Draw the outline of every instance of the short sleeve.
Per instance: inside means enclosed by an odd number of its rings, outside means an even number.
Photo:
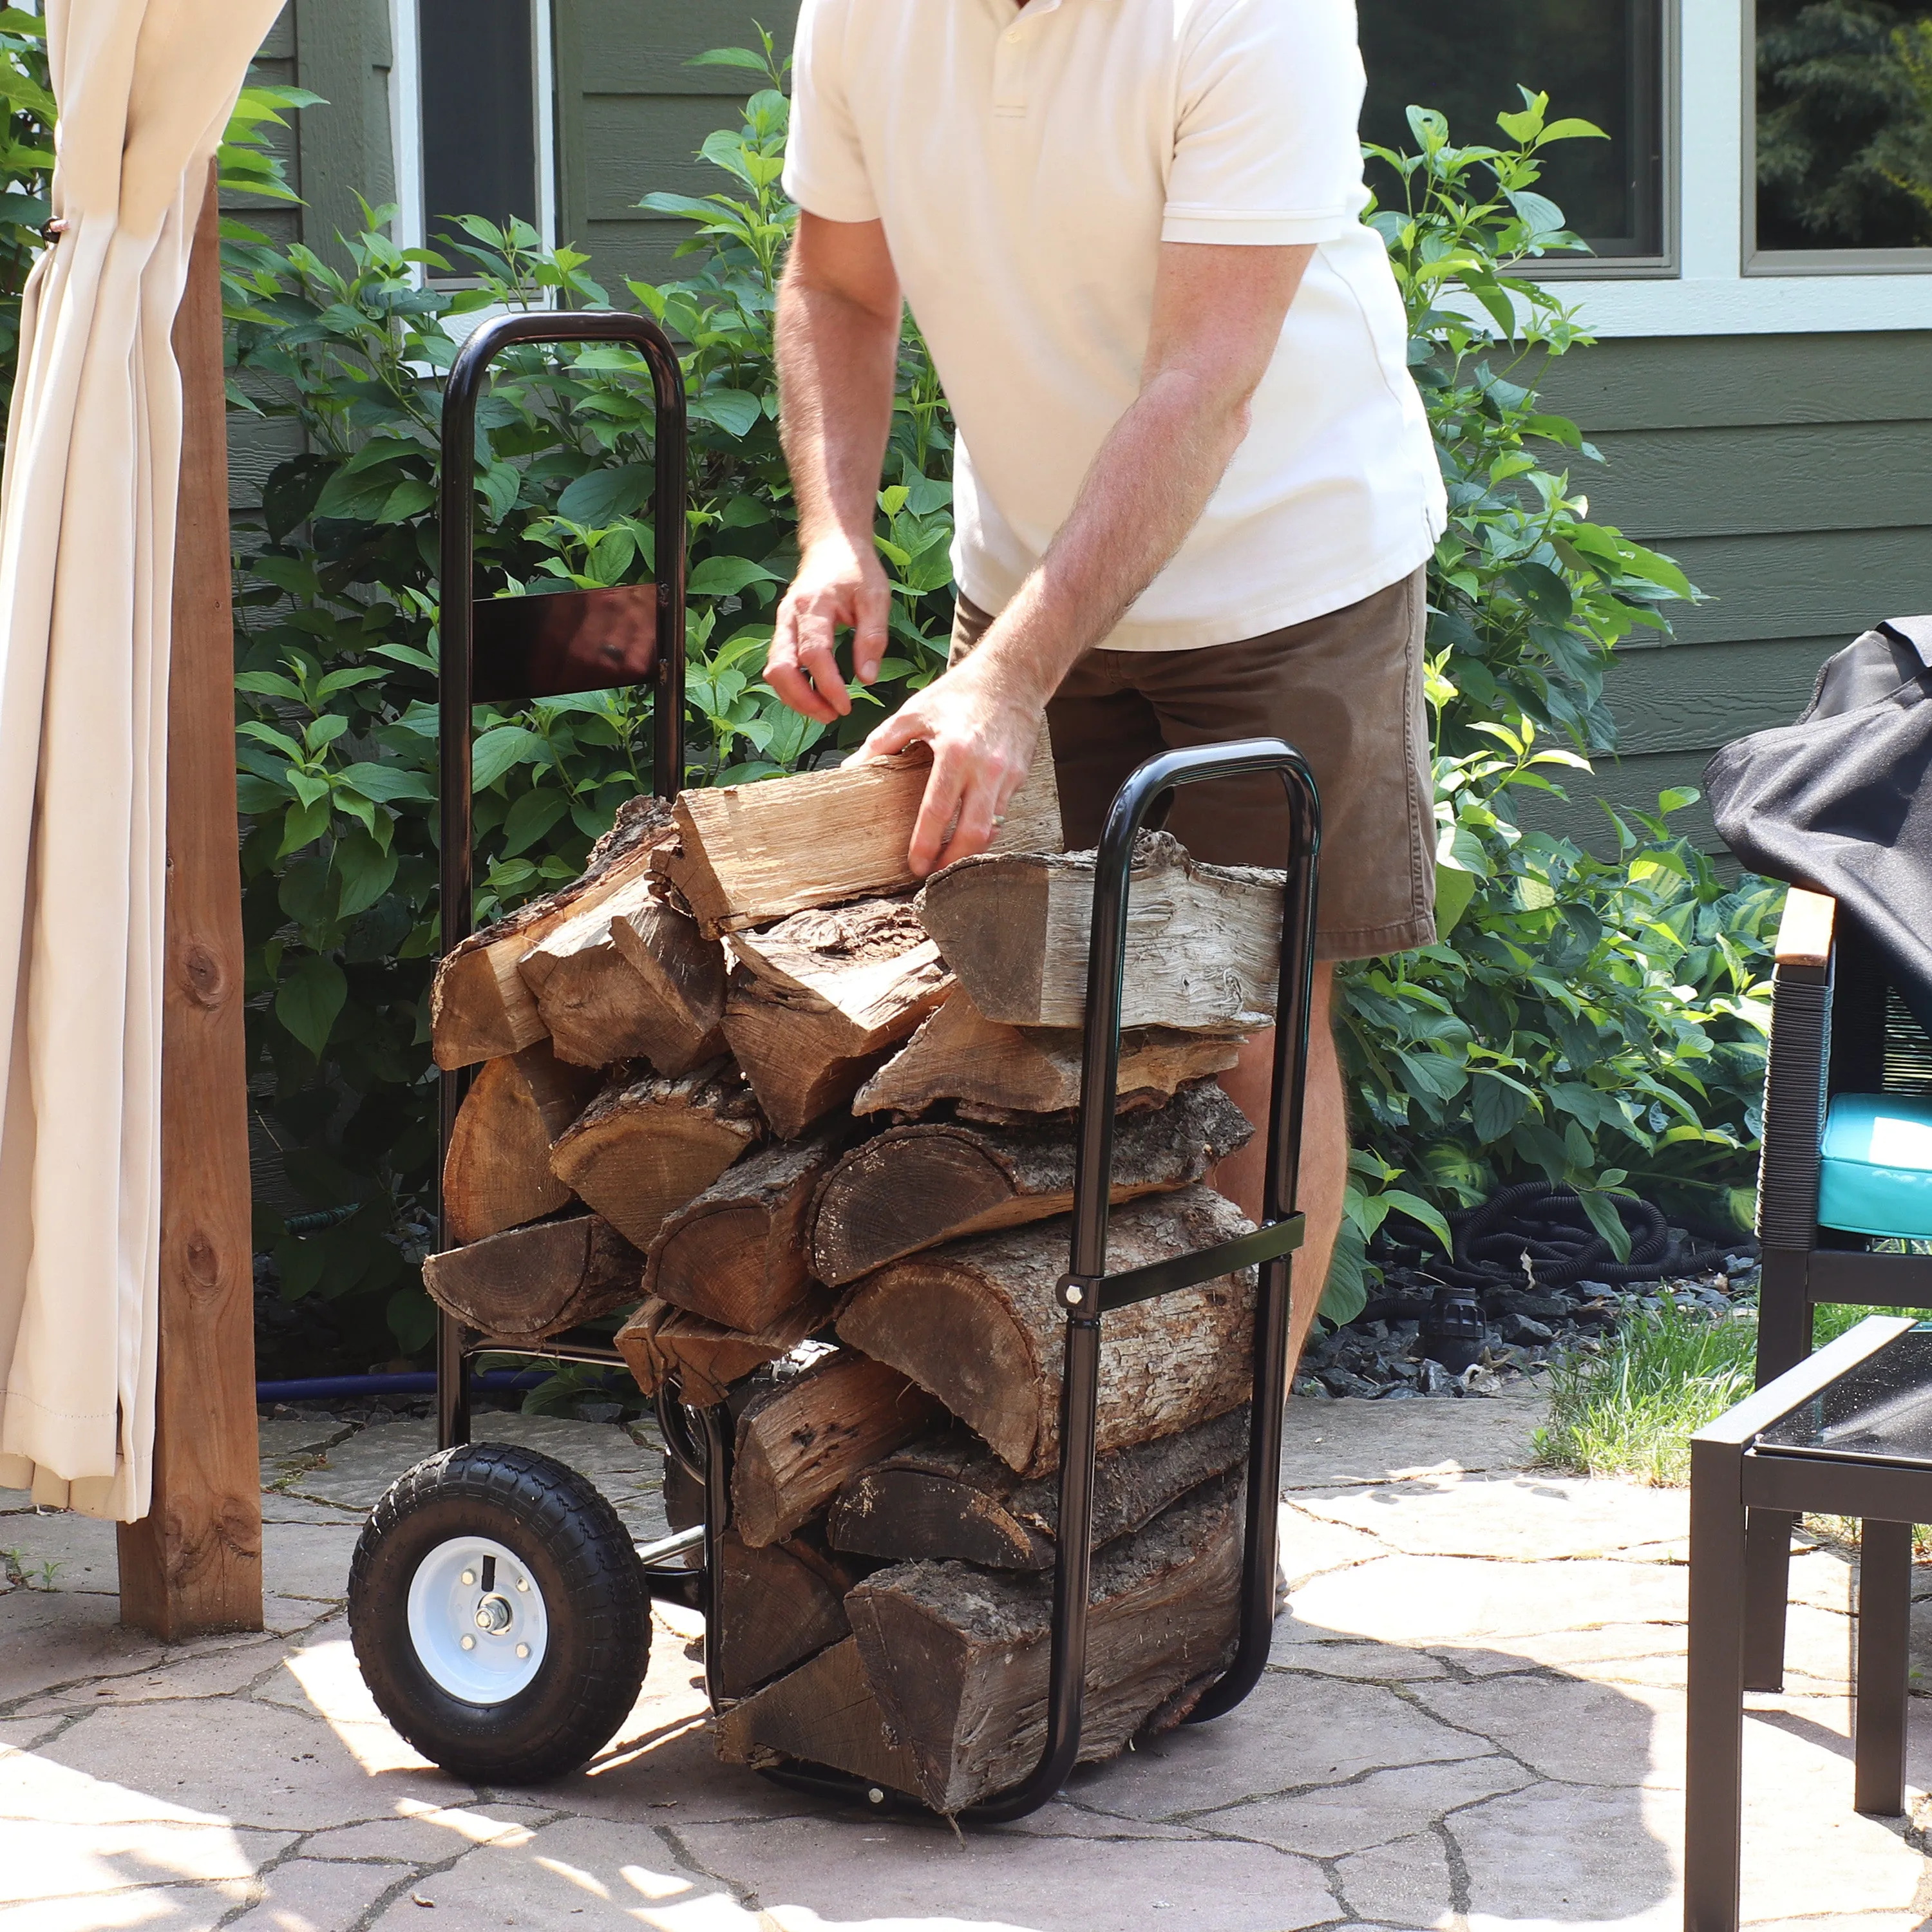
[[[1292,245],[1321,242],[1348,232],[1366,203],[1358,129],[1366,80],[1357,40],[1355,8],[1346,0],[1210,0],[1198,10],[1179,62],[1175,142],[1161,236],[1163,241],[1244,245]]]
[[[794,44],[790,112],[783,185],[787,194],[803,209],[829,220],[856,223],[878,219],[879,212],[845,93],[844,58],[847,9],[844,0],[806,0],[800,14]]]

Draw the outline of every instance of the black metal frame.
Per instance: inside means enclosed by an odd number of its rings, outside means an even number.
[[[1801,1510],[1844,1515],[1862,1520],[1855,1736],[1855,1809],[1887,1816],[1900,1812],[1904,1784],[1912,1523],[1932,1520],[1932,1466],[1904,1467],[1894,1460],[1760,1444],[1762,1434],[1912,1327],[1909,1318],[1872,1316],[1832,1344],[1797,1363],[1691,1438],[1684,1932],[1738,1932],[1739,1909],[1743,1702],[1760,1580],[1753,1575],[1749,1540],[1766,1514],[1786,1524]]]
[[[1060,1509],[1052,1612],[1047,1738],[1035,1770],[1018,1785],[972,1807],[965,1816],[990,1823],[1024,1817],[1056,1794],[1078,1758],[1084,1682],[1101,1331],[1105,1314],[1251,1266],[1258,1266],[1239,1637],[1233,1661],[1195,1703],[1188,1721],[1205,1721],[1235,1708],[1260,1679],[1271,1644],[1276,1562],[1278,1492],[1293,1252],[1306,1226],[1295,1206],[1312,983],[1320,808],[1315,782],[1302,755],[1279,739],[1259,739],[1168,752],[1146,761],[1114,799],[1096,859],[1070,1267],[1059,1287],[1065,1316]],[[1162,820],[1178,786],[1270,772],[1282,778],[1290,814],[1262,1224],[1247,1236],[1157,1264],[1108,1275],[1107,1238],[1131,863],[1136,835]],[[658,611],[653,779],[660,796],[674,796],[682,774],[686,395],[674,349],[654,322],[638,316],[590,313],[508,315],[482,326],[460,353],[446,387],[442,416],[441,691],[442,932],[446,950],[472,930],[471,746],[474,614],[474,572],[470,466],[476,404],[490,362],[512,344],[619,340],[641,349],[651,370],[657,404],[656,550]],[[668,1451],[704,1491],[704,1523],[638,1550],[650,1594],[704,1611],[707,1696],[719,1708],[722,1540],[729,1523],[731,1417],[724,1408],[689,1408],[669,1387],[658,1398],[659,1424]],[[470,1439],[469,1364],[482,1352],[622,1367],[616,1351],[562,1342],[538,1348],[500,1348],[438,1312],[438,1444],[447,1449]],[[842,1797],[884,1802],[886,1793],[842,1774],[802,1766],[771,1774]],[[466,1071],[442,1075],[440,1154],[446,1154],[469,1079]]]

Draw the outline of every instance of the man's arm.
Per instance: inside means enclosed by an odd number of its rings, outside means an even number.
[[[871,734],[859,757],[883,756],[924,740],[935,756],[908,856],[915,875],[987,849],[995,825],[1028,773],[1046,702],[1079,656],[1106,638],[1192,530],[1248,429],[1248,402],[1267,370],[1313,247],[1162,244],[1141,391],[1097,452],[1071,512],[1041,562],[973,652]]]
[[[849,712],[851,704],[835,658],[836,631],[841,625],[854,630],[854,666],[861,680],[870,682],[886,650],[890,592],[873,543],[875,503],[892,411],[902,299],[880,222],[837,222],[802,212],[779,291],[776,333],[782,438],[799,510],[800,566],[779,610],[764,676],[788,706],[824,722]]]

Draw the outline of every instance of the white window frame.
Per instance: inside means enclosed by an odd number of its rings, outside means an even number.
[[[422,159],[418,0],[390,0],[393,55],[389,84],[389,104],[398,213],[394,237],[401,248],[423,248],[426,232]],[[538,230],[547,250],[556,246],[558,196],[552,0],[532,0],[532,70],[535,94],[534,137],[538,165]],[[490,310],[460,319],[471,326]]]
[[[1813,256],[1781,267],[1777,254],[1760,255],[1745,224],[1751,218],[1755,55],[1754,0],[1678,0],[1676,271],[1592,278],[1586,272],[1550,278],[1552,288],[1600,338],[1932,331],[1932,250],[1924,270],[1882,265],[1821,269]]]

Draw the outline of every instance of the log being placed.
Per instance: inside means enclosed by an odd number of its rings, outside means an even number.
[[[1022,1126],[980,1126],[963,1122],[920,1124],[890,1129],[845,1155],[825,1179],[812,1212],[812,1273],[830,1286],[848,1283],[892,1260],[969,1234],[1024,1224],[1068,1212],[1072,1204],[1076,1154],[1073,1123],[1065,1120]],[[1116,1123],[1111,1197],[1116,1203],[1189,1185],[1252,1138],[1252,1126],[1211,1078],[1184,1088],[1163,1108],[1125,1114]]]
[[[897,1561],[956,1558],[997,1569],[1040,1570],[1054,1565],[1059,1503],[1059,1478],[1022,1480],[966,1428],[955,1427],[911,1444],[862,1469],[845,1484],[829,1513],[826,1534],[834,1549]],[[1093,1540],[1096,1548],[1137,1532],[1180,1496],[1244,1463],[1247,1451],[1247,1406],[1174,1435],[1099,1456],[1095,1463]]]
[[[763,1136],[763,1125],[751,1094],[727,1061],[717,1061],[675,1079],[652,1074],[637,1080],[615,1079],[550,1150],[551,1170],[570,1189],[641,1248],[647,1248],[668,1215],[686,1205]]]
[[[849,1097],[892,1046],[907,1037],[951,988],[950,977],[907,899],[873,899],[834,908],[802,912],[756,933],[734,934],[729,942],[735,960],[723,1025],[724,1036],[776,1132],[789,1138]]]
[[[654,848],[676,838],[669,806],[652,797],[638,797],[620,807],[611,830],[593,848],[584,874],[556,892],[540,897],[466,938],[450,950],[438,966],[430,995],[433,1053],[437,1065],[448,1070],[514,1053],[544,1037],[547,1028],[518,968],[529,950],[562,924],[612,896],[627,883],[647,873]]]
[[[856,1641],[848,1636],[718,1717],[713,1734],[718,1756],[727,1762],[763,1768],[791,1759],[842,1771],[881,1786],[911,1795],[918,1790],[917,1766],[888,1730],[863,1672]]]
[[[746,1334],[725,1328],[658,1299],[648,1299],[618,1332],[615,1341],[644,1394],[653,1396],[668,1379],[676,1378],[682,1400],[692,1406],[710,1406],[724,1401],[730,1388],[762,1366],[784,1357],[830,1321],[834,1306],[832,1298],[820,1289],[794,1306],[784,1319],[761,1333]]]
[[[1137,841],[1128,904],[1123,1026],[1250,1031],[1272,1024],[1282,914],[1283,874],[1257,868],[1214,867],[1196,862],[1172,836],[1155,832]],[[921,920],[974,1004],[988,1018],[1016,1026],[1080,1027],[1084,1015],[1094,878],[1095,854],[987,855],[962,860],[934,876],[916,901]]]
[[[542,1113],[515,1058],[487,1061],[480,1069],[458,1111],[443,1165],[442,1202],[447,1237],[454,1244],[466,1244],[553,1214],[570,1202],[572,1190],[552,1173],[549,1162],[550,1139]]]
[[[538,1340],[636,1300],[640,1294],[644,1256],[601,1217],[589,1214],[545,1221],[490,1235],[470,1245],[428,1258],[424,1264],[424,1285],[439,1305],[472,1329],[504,1342]]]
[[[1056,1290],[1069,1262],[1069,1222],[1064,1218],[996,1234],[977,1236],[889,1264],[862,1281],[836,1320],[839,1337],[873,1359],[901,1370],[979,1433],[1013,1469],[1026,1476],[1043,1476],[1057,1468],[1065,1317]],[[1100,1358],[1097,1447],[1103,1452],[1174,1433],[1235,1408],[1250,1394],[1255,1271],[1250,1270],[1118,1310],[1106,1318]],[[1250,1231],[1251,1224],[1223,1197],[1198,1184],[1174,1193],[1150,1196],[1112,1210],[1108,1265],[1113,1273],[1195,1252]]]
[[[648,876],[632,879],[608,898],[563,922],[525,953],[518,968],[562,1059],[588,1066],[641,1058],[664,1075],[678,1075],[721,1053],[724,969],[722,947],[703,938],[693,920],[664,902],[659,883]]]
[[[843,1598],[857,1580],[857,1573],[824,1548],[820,1540],[808,1530],[764,1548],[752,1548],[734,1532],[726,1532],[723,1541],[718,1660],[722,1695],[739,1698],[850,1634]]]
[[[938,1406],[901,1374],[883,1364],[842,1349],[752,1400],[739,1421],[732,1474],[733,1522],[748,1545],[759,1548],[788,1536],[820,1510],[856,1470],[931,1429],[940,1418]]]
[[[1082,1037],[1078,1030],[1016,1028],[986,1018],[963,988],[956,985],[941,1006],[925,1019],[905,1046],[868,1080],[852,1100],[855,1114],[891,1112],[915,1116],[946,1100],[1017,1114],[1048,1114],[1077,1109],[1080,1100]],[[1204,1035],[1155,1027],[1123,1035],[1117,1093],[1124,1108],[1170,1096],[1185,1082],[1224,1071],[1237,1064],[1240,1042],[1236,1036]]]
[[[960,1562],[918,1562],[882,1570],[857,1586],[845,1599],[865,1676],[887,1730],[916,1766],[917,1796],[947,1815],[1018,1782],[1034,1768],[1045,1742],[1052,1593],[1049,1579],[993,1574]],[[1233,1655],[1239,1620],[1240,1482],[1232,1477],[1216,1481],[1094,1559],[1080,1757],[1088,1762],[1113,1756],[1150,1724],[1163,1730],[1178,1722]]]
[[[892,757],[777,780],[684,792],[675,806],[680,838],[675,850],[668,848],[658,863],[710,937],[769,923],[798,910],[904,890],[916,884],[906,857],[931,765],[931,753],[922,746]],[[1042,735],[1028,782],[1010,803],[994,842],[996,850],[1058,851],[1063,844],[1051,755]]]
[[[647,1252],[645,1291],[728,1328],[757,1334],[781,1322],[812,1292],[806,1224],[814,1192],[842,1144],[844,1131],[832,1127],[801,1142],[775,1142],[747,1156],[727,1170],[703,1192],[665,1220]]]

